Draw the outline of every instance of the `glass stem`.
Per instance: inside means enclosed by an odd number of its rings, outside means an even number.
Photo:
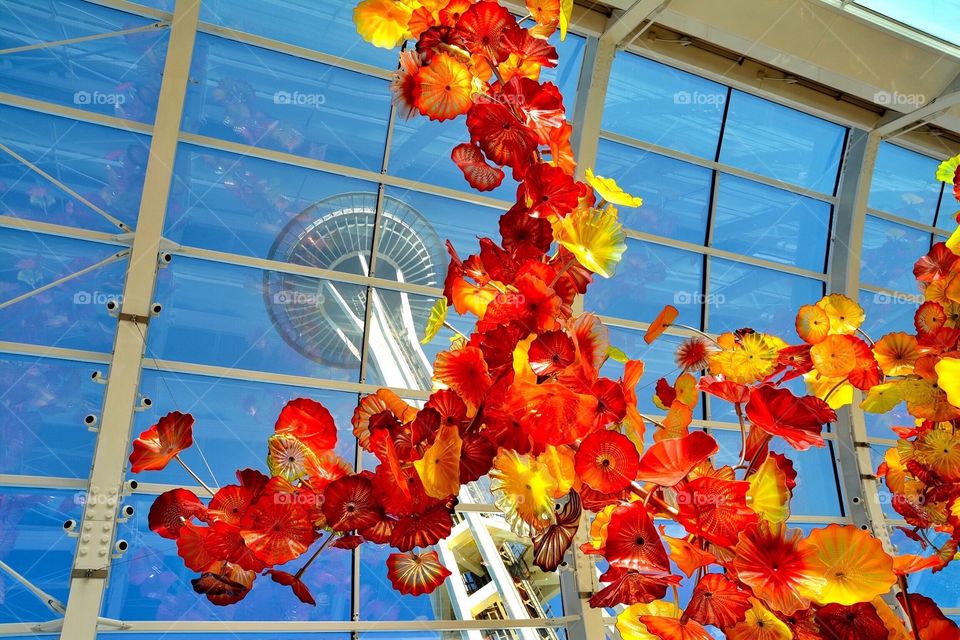
[[[175,458],[183,468],[193,479],[196,482],[212,497],[216,494],[181,458],[178,453]]]

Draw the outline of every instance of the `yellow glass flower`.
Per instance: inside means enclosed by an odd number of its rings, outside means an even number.
[[[355,7],[353,17],[358,33],[367,41],[377,47],[391,49],[400,44],[405,38],[413,10],[407,3],[390,0],[364,0]]]
[[[772,523],[785,522],[790,514],[789,503],[791,496],[791,491],[788,486],[786,474],[782,471],[774,459],[768,456],[764,462],[759,468],[748,480],[750,487],[747,493],[748,503],[752,510],[765,520]]]
[[[431,497],[440,499],[457,495],[460,487],[459,474],[462,444],[457,425],[445,425],[440,427],[434,442],[426,451],[421,459],[413,462],[426,492]]]
[[[936,175],[937,180],[953,185],[957,169],[960,165],[960,155],[944,160],[938,167]]]
[[[642,198],[630,195],[623,190],[616,182],[613,178],[607,178],[595,175],[592,170],[588,168],[585,174],[586,181],[598,192],[602,199],[610,203],[633,208],[640,207],[643,203]]]
[[[575,458],[573,450],[566,446],[556,447],[552,445],[548,445],[543,453],[537,456],[537,461],[544,465],[556,482],[553,488],[552,497],[557,500],[567,495],[572,487],[575,477]]]
[[[843,378],[831,378],[821,375],[814,370],[804,375],[804,380],[810,394],[826,401],[831,408],[838,409],[852,403],[854,386]]]
[[[307,466],[309,459],[315,456],[313,452],[297,437],[288,433],[278,433],[269,437],[267,462],[271,475],[282,477],[292,483],[308,475]]]
[[[954,406],[960,407],[960,359],[954,358],[942,358],[935,366],[935,370],[937,374],[937,385],[946,393],[948,402]]]
[[[723,350],[709,356],[710,372],[715,375],[722,375],[728,380],[744,384],[750,384],[759,380],[771,372],[774,368],[779,350],[787,346],[784,341],[777,337],[759,333],[752,333],[744,336],[739,343],[734,344],[732,348]]]
[[[813,530],[801,544],[816,551],[812,559],[812,568],[823,581],[815,585],[811,583],[810,597],[823,605],[832,603],[847,605],[868,601],[877,596],[887,593],[897,580],[893,570],[893,558],[884,551],[881,542],[856,526],[832,524],[825,528]]]
[[[442,327],[446,319],[448,312],[448,305],[446,297],[440,297],[433,306],[429,315],[425,329],[424,336],[420,344],[428,344],[436,335]]]
[[[896,332],[883,336],[874,346],[874,353],[876,360],[884,374],[894,376],[913,374],[915,364],[921,355],[917,337],[903,332]]]
[[[891,382],[874,386],[869,391],[867,395],[859,406],[866,412],[882,414],[890,411],[904,400],[903,386],[898,382]]]
[[[941,423],[920,436],[914,443],[914,456],[916,460],[936,473],[942,481],[950,483],[960,481],[960,436],[955,434],[951,423]]]
[[[751,598],[751,608],[746,613],[745,620],[725,630],[728,640],[791,640],[793,635],[789,627],[769,610],[757,599]]]
[[[626,249],[625,238],[622,225],[618,221],[616,209],[610,208],[602,211],[594,209],[577,209],[565,217],[556,221],[554,228],[554,237],[561,245],[572,253],[581,265],[603,277],[610,278]]]
[[[841,294],[831,294],[821,299],[816,305],[826,312],[830,320],[830,334],[852,334],[860,327],[865,318],[864,310],[856,302]]]
[[[545,529],[551,522],[551,516],[554,502],[552,496],[555,482],[547,467],[529,455],[520,455],[514,450],[501,449],[494,459],[490,485],[496,504],[504,514],[507,521],[518,535],[525,535]]]
[[[631,605],[622,611],[617,617],[616,626],[623,640],[662,640],[656,635],[652,634],[639,619],[645,616],[677,616],[679,612],[675,604],[661,600],[656,600],[648,604],[640,603]]]

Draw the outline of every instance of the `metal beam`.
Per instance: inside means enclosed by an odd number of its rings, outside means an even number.
[[[68,600],[64,620],[65,637],[87,640],[97,636],[98,619],[107,582],[135,405],[138,394],[147,329],[158,266],[158,255],[169,195],[178,137],[200,9],[200,0],[177,0],[172,23],[137,225],[129,262],[105,395],[101,423],[89,481],[90,499],[86,501],[72,573]]]
[[[877,126],[874,130],[882,139],[894,137],[915,124],[921,123],[934,117],[960,103],[960,74],[944,88],[940,95],[924,106],[902,116],[894,118]]]
[[[616,14],[612,17],[600,39],[602,43],[618,45],[646,20],[654,14],[659,12],[668,4],[670,0],[636,0],[631,6],[620,14]]]
[[[841,293],[855,300],[859,299],[864,226],[871,184],[881,137],[877,131],[852,130],[842,175],[832,240],[829,286],[831,293]],[[887,547],[889,543],[878,493],[878,485],[872,474],[873,465],[870,455],[863,412],[858,407],[859,400],[856,393],[853,405],[838,412],[836,427],[836,454],[850,517],[857,526],[875,531]]]

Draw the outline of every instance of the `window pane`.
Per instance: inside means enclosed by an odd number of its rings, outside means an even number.
[[[120,300],[127,262],[126,257],[106,264],[85,274],[0,310],[0,336],[13,341],[109,353],[112,349],[117,320],[109,315],[105,306],[108,300]],[[10,300],[86,268],[123,250],[119,247],[0,228],[0,301]]]
[[[152,409],[136,413],[133,434],[137,435],[148,428],[169,412],[176,411],[192,414],[196,421],[193,430],[194,445],[180,455],[207,483],[212,476],[219,485],[235,482],[235,470],[247,467],[259,469],[266,473],[267,438],[273,434],[276,420],[285,404],[295,398],[309,398],[321,403],[330,411],[338,428],[336,452],[353,466],[356,456],[356,442],[350,420],[358,400],[358,394],[236,379],[190,375],[145,369],[141,384],[141,393],[153,401]],[[195,484],[178,464],[170,464],[165,470],[145,473],[137,476],[141,481],[169,484]]]
[[[823,296],[823,282],[718,258],[709,258],[709,277],[710,282],[707,299],[710,306],[708,312],[708,330],[717,333],[733,331],[746,325],[758,331],[772,333],[786,338],[793,336],[796,310],[802,305],[814,303]]]
[[[643,204],[640,208],[619,207],[620,219],[625,226],[636,230],[698,244],[704,244],[710,198],[712,173],[709,169],[606,140],[601,139],[599,143],[597,169],[598,174],[614,178],[625,191],[643,198]]]
[[[739,91],[733,91],[721,148],[720,161],[765,176],[828,194],[834,193],[842,150],[846,132],[842,126]]]
[[[867,316],[861,328],[876,341],[885,334],[899,331],[915,334],[914,315],[918,307],[923,301],[923,295],[918,293],[908,294],[898,294],[876,293],[861,289],[859,298],[859,302]]]
[[[156,109],[169,29],[150,29],[143,32],[39,49],[4,55],[4,66],[0,78],[0,91],[37,99],[86,111],[129,119],[152,124]],[[148,25],[154,20],[74,0],[8,0],[0,4],[0,49],[10,48],[101,34]]]
[[[310,567],[302,578],[317,601],[317,606],[303,604],[293,597],[289,588],[273,582],[269,577],[258,576],[249,594],[235,606],[216,606],[193,591],[190,580],[198,577],[178,558],[176,541],[160,537],[149,529],[147,517],[155,495],[136,494],[125,499],[125,503],[134,505],[135,513],[127,523],[119,525],[117,537],[130,541],[130,547],[121,560],[113,563],[104,600],[102,616],[130,620],[180,620],[203,621],[256,620],[350,620],[351,552],[333,547],[324,550],[321,559]],[[294,574],[303,564],[305,558],[300,558],[274,568]]]
[[[297,275],[229,265],[177,256],[169,266],[160,272],[155,299],[163,305],[163,313],[153,320],[148,339],[148,355],[155,358],[356,382],[359,374],[360,351],[365,311],[365,288]]]
[[[352,0],[326,0],[322,3],[311,0],[203,0],[201,14],[201,20],[344,58],[392,70],[397,66],[398,50],[389,50],[376,47],[364,41],[357,33],[353,20],[353,10],[357,3]]]
[[[951,562],[941,572],[933,573],[930,569],[910,575],[910,591],[932,598],[941,608],[955,608],[960,606],[960,596],[954,586],[960,582],[960,569],[957,564]],[[899,554],[913,554],[923,556],[930,554],[930,547],[925,548],[905,535],[901,529],[895,529],[890,532],[891,541]],[[930,537],[934,545],[940,547],[950,539],[944,534],[931,532]]]
[[[445,245],[449,240],[462,259],[479,251],[478,237],[490,237],[499,240],[499,221],[501,210],[393,187],[386,187],[387,196],[378,252],[378,262],[375,270],[377,277],[442,288],[449,260]]]
[[[66,604],[76,539],[64,535],[63,524],[66,519],[81,519],[84,492],[4,487],[0,489],[0,539],[4,540],[0,548],[0,559],[37,586]],[[54,615],[38,598],[3,574],[3,604],[0,608],[0,623],[49,621]]]
[[[138,213],[150,141],[148,136],[10,107],[0,107],[0,140],[18,154],[58,180],[113,217],[133,227]],[[118,226],[9,155],[0,150],[0,213],[20,218],[114,233],[120,232]]]
[[[897,215],[923,224],[932,225],[940,193],[940,186],[935,177],[939,160],[887,143],[882,143],[879,150],[870,191],[869,207]]]
[[[165,238],[186,245],[354,273],[366,273],[362,266],[369,262],[378,186],[374,184],[333,174],[181,143],[175,167],[173,192],[168,211]]]
[[[201,34],[197,38],[191,75],[196,80],[188,85],[183,128],[190,132],[378,172],[381,168],[390,103],[387,81],[255,47]]]
[[[918,258],[929,251],[932,234],[868,215],[866,219],[864,230],[861,270],[861,281],[866,284],[904,292],[916,292],[917,285],[913,272],[913,265]]]
[[[711,159],[715,157],[727,93],[727,88],[722,85],[630,53],[620,52],[614,60],[603,118],[603,129],[676,150]]]
[[[831,206],[827,203],[733,176],[720,174],[719,179],[716,214],[713,224],[711,245],[720,249],[820,272],[824,271],[827,242],[831,221]]]
[[[0,386],[5,390],[0,405],[0,441],[4,442],[0,454],[0,473],[87,479],[89,473],[96,435],[86,428],[83,417],[90,414],[100,415],[104,387],[90,380],[91,374],[98,366],[93,364],[24,356],[4,355],[0,357]]]
[[[627,239],[628,248],[613,278],[607,279],[595,277],[585,297],[585,308],[600,314],[651,323],[663,307],[668,304],[676,306],[680,311],[680,323],[700,326],[702,295],[703,256],[697,253],[637,240]]]

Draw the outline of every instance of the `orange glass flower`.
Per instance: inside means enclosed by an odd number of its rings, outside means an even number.
[[[773,609],[787,615],[808,607],[810,602],[807,592],[809,586],[822,584],[814,565],[815,551],[801,544],[802,533],[798,530],[788,531],[785,525],[762,522],[742,532],[736,546],[731,564],[739,580],[751,588],[756,596]]]

